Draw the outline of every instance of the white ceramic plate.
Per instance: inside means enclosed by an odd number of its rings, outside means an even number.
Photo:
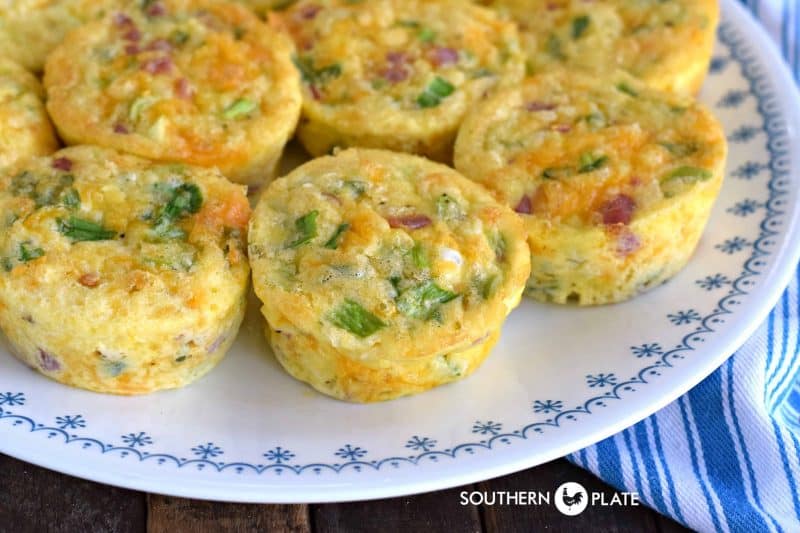
[[[800,244],[798,193],[800,186],[800,99],[775,47],[736,1],[725,0],[723,21],[708,83],[701,97],[722,119],[731,143],[728,177],[709,227],[691,264],[672,282],[627,304],[586,310],[525,302],[510,318],[497,349],[482,368],[469,380],[407,399],[370,406],[346,404],[323,397],[282,372],[265,345],[256,304],[252,305],[238,342],[222,365],[199,383],[184,390],[131,398],[104,396],[63,387],[35,373],[0,348],[0,452],[80,477],[131,488],[188,497],[249,502],[317,502],[379,498],[440,489],[510,473],[571,453],[623,429],[669,403],[715,369],[751,334],[774,304],[797,263]]]

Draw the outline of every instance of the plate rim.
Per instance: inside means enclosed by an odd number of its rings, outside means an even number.
[[[713,357],[707,357],[684,370],[680,384],[641,406],[631,402],[629,414],[616,417],[615,422],[558,446],[552,446],[544,453],[532,453],[521,458],[486,462],[491,464],[467,469],[452,469],[440,477],[421,476],[398,487],[360,487],[358,483],[350,483],[347,488],[337,483],[335,491],[316,488],[254,485],[254,490],[239,492],[232,489],[229,483],[202,482],[176,483],[159,490],[150,478],[124,471],[106,471],[97,464],[87,467],[86,462],[71,461],[66,464],[60,456],[50,458],[41,450],[25,450],[0,442],[0,452],[46,468],[93,481],[143,491],[210,500],[261,503],[292,503],[360,501],[440,490],[517,472],[587,447],[631,426],[666,406],[695,386],[723,364],[758,328],[773,308],[790,281],[800,256],[800,207],[795,206],[784,232],[786,237],[782,247],[771,254],[776,259],[758,291],[762,296],[750,304],[745,327],[730,335]],[[769,137],[767,149],[773,161],[779,156],[771,145],[775,134],[768,131],[771,117],[788,110],[781,106],[776,113],[763,108],[763,102],[771,98],[757,87],[757,76],[747,72],[747,65],[761,58],[781,58],[764,72],[774,79],[776,86],[793,88],[778,98],[780,102],[788,101],[789,120],[785,120],[787,132],[793,129],[793,124],[800,123],[800,93],[776,45],[746,9],[732,0],[723,0],[726,15],[721,32],[725,32],[725,24],[732,24],[734,36],[722,37],[743,68],[743,74],[754,93],[759,94],[759,111]],[[765,50],[754,58],[736,49],[744,42]],[[767,186],[773,191],[772,183],[778,178],[774,171]],[[308,492],[323,496],[319,499],[310,499]],[[748,30],[747,36],[739,35],[743,28]],[[745,265],[757,257],[755,253],[746,261]],[[774,215],[769,211],[764,220]],[[585,404],[597,399],[592,397]]]

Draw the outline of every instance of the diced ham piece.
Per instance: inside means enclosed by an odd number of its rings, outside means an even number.
[[[459,59],[459,55],[458,51],[452,48],[439,46],[432,49],[429,55],[432,62],[437,66],[444,66],[457,63]]]
[[[146,14],[150,17],[162,16],[166,14],[166,10],[162,4],[157,1],[149,6],[146,10]]]
[[[627,226],[631,221],[636,207],[636,203],[631,197],[624,194],[620,194],[603,204],[599,211],[602,216],[603,224],[608,225],[622,224]]]
[[[386,54],[386,58],[388,62],[396,64],[399,63],[404,63],[408,61],[408,57],[406,53],[401,51],[391,51]]]
[[[428,226],[432,224],[432,220],[428,216],[420,214],[410,214],[412,215],[392,216],[387,217],[390,227],[395,228],[420,229]]]
[[[623,230],[617,233],[617,251],[618,255],[625,257],[637,251],[641,247],[641,243],[638,237],[627,228],[623,228]]]
[[[95,273],[86,273],[81,276],[78,281],[80,285],[89,288],[94,288],[98,286],[100,281],[99,275]]]
[[[514,209],[516,213],[523,214],[532,214],[533,210],[533,205],[531,197],[525,194]]]
[[[139,53],[141,51],[138,45],[134,44],[127,44],[125,48],[125,53],[128,55],[135,55]]]
[[[73,163],[69,158],[63,157],[53,159],[52,164],[52,168],[59,170],[66,171],[68,172],[72,169]]]
[[[390,65],[387,68],[383,70],[381,74],[383,78],[391,83],[397,83],[406,80],[409,76],[409,71],[407,67],[408,57],[406,53],[401,51],[391,51],[386,54],[386,59]]]
[[[530,112],[547,111],[551,111],[556,109],[557,107],[555,104],[537,101],[533,101],[525,104],[525,109]]]
[[[61,370],[61,365],[59,361],[51,354],[44,350],[40,349],[38,351],[40,366],[43,371],[53,372]]]
[[[172,44],[168,40],[161,38],[154,40],[147,45],[146,50],[151,51],[159,51],[168,52],[172,51]]]
[[[129,26],[133,24],[133,20],[127,15],[123,13],[116,13],[113,18],[114,24],[121,27],[124,26]]]
[[[159,57],[146,60],[142,64],[141,69],[153,75],[166,74],[170,72],[173,65],[172,60],[168,57]]]
[[[404,81],[409,77],[409,73],[405,66],[397,64],[399,65],[393,65],[386,69],[382,73],[382,77],[391,83],[398,83]]]
[[[189,100],[193,97],[194,92],[189,82],[186,78],[181,78],[176,80],[174,84],[174,88],[176,96],[182,99]]]
[[[123,33],[123,39],[132,42],[137,42],[141,40],[142,35],[140,31],[134,26],[128,29],[124,35]]]
[[[301,19],[306,20],[313,20],[322,9],[322,7],[318,5],[314,4],[310,4],[302,7],[299,11],[299,15]]]

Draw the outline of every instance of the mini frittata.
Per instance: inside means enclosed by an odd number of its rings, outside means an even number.
[[[299,139],[314,157],[330,153],[334,148],[355,146],[388,149],[418,154],[443,162],[450,161],[456,132],[468,109],[483,93],[497,85],[518,82],[524,74],[524,60],[515,25],[502,20],[489,10],[458,0],[380,0],[362,2],[330,1],[299,1],[283,14],[271,14],[272,23],[288,28],[294,39],[298,50],[295,62],[302,75],[304,90],[303,116],[298,131]]]
[[[219,168],[231,181],[256,185],[272,178],[283,149],[293,132],[299,116],[302,99],[298,74],[291,61],[293,46],[288,37],[268,27],[243,5],[209,0],[162,0],[139,3],[72,32],[48,58],[44,80],[48,98],[47,107],[62,138],[69,144],[87,143],[110,147],[150,159]]]
[[[7,0],[0,3],[0,55],[12,59],[31,71],[39,72],[43,69],[46,57],[64,38],[69,31],[89,21],[100,18],[117,6],[121,5],[122,0]]]
[[[358,402],[386,400],[418,392],[463,378],[475,370],[489,353],[509,312],[518,305],[530,270],[529,255],[522,223],[512,210],[497,203],[487,191],[450,168],[415,156],[371,149],[352,149],[311,161],[272,183],[259,200],[251,224],[249,250],[256,293],[262,301],[268,336],[277,359],[291,375],[336,398]]]
[[[603,74],[619,69],[624,69],[656,88],[686,94],[697,94],[707,73],[719,17],[719,0],[487,0],[482,2],[509,16],[519,24],[525,49],[528,55],[529,73],[536,74],[557,66]]]
[[[685,265],[695,249],[722,184],[727,147],[722,127],[709,111],[689,98],[656,91],[622,72],[607,78],[558,70],[529,79],[523,85],[491,96],[468,116],[456,142],[455,165],[465,175],[493,190],[499,200],[519,212],[526,225],[532,257],[532,271],[526,294],[540,301],[586,305],[619,302],[666,281]]]
[[[0,176],[0,324],[19,358],[48,377],[69,385],[105,393],[136,394],[188,385],[218,364],[233,341],[243,318],[249,274],[245,246],[250,210],[244,187],[231,184],[216,170],[172,164],[159,164],[104,148],[81,146],[62,150],[49,157],[31,159]]]
[[[43,102],[44,92],[38,81],[33,75],[11,60],[0,57],[0,171],[18,161],[29,157],[50,154],[59,147]]]
[[[235,0],[243,4],[259,14],[266,14],[269,10],[278,9],[284,9],[290,6],[295,0]]]

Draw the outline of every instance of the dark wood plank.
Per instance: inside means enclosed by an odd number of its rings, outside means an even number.
[[[454,489],[415,496],[356,503],[312,505],[311,514],[315,533],[337,533],[341,532],[354,533],[406,531],[432,533],[466,533],[483,531],[477,506],[462,506],[459,502],[459,491],[464,490],[472,490],[473,486],[462,489]]]
[[[0,532],[19,533],[36,532],[71,533],[82,531],[100,531],[112,533],[144,533],[146,523],[146,512],[145,495],[141,493],[107,486],[71,477],[31,465],[0,454],[0,471],[2,475],[0,486]]]
[[[657,517],[657,523],[658,529],[660,533],[691,533],[692,530],[688,529],[679,523],[674,521],[669,518],[659,514]]]
[[[487,533],[496,533],[510,531],[537,531],[542,530],[574,533],[602,531],[606,533],[641,533],[658,531],[658,514],[644,506],[612,507],[588,506],[582,514],[576,517],[563,516],[553,505],[525,506],[481,506],[482,513]],[[512,475],[478,484],[479,491],[532,491],[553,492],[563,483],[570,481],[580,483],[590,492],[597,491],[605,493],[606,501],[610,500],[615,491],[590,473],[562,459]]]
[[[310,533],[309,511],[307,505],[260,505],[221,503],[153,495],[148,495],[148,533],[196,533],[210,531],[223,533],[266,532],[283,532]]]

